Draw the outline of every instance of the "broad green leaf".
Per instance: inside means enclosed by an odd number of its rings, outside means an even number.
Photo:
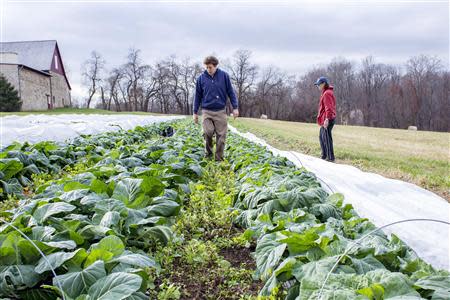
[[[0,170],[3,174],[3,179],[6,180],[11,178],[18,173],[23,169],[23,165],[21,161],[17,158],[7,158],[3,159],[0,159]]]
[[[332,269],[337,260],[337,257],[330,257],[315,261],[310,262],[303,264],[299,264],[295,266],[292,272],[296,279],[300,282],[303,278],[307,278],[322,281]]]
[[[149,267],[154,267],[156,266],[156,262],[152,259],[148,257],[141,254],[133,253],[124,253],[123,255],[116,257],[109,261],[110,263],[114,263],[114,262],[127,264],[138,267],[142,268]]]
[[[180,206],[178,203],[170,200],[164,200],[156,203],[152,203],[152,205],[148,207],[148,212],[149,216],[163,216],[167,217],[175,215],[178,213]]]
[[[89,190],[85,189],[75,189],[77,190],[72,190],[68,192],[66,192],[59,196],[59,197],[62,201],[70,203],[81,199],[86,196],[89,192]]]
[[[316,216],[317,218],[323,222],[325,222],[330,218],[341,219],[341,214],[339,210],[336,206],[331,203],[320,203],[313,205],[310,210],[310,212]]]
[[[80,235],[84,238],[87,239],[98,239],[106,236],[106,235],[114,233],[114,231],[110,228],[98,225],[87,225],[81,229],[78,233]]]
[[[84,190],[89,189],[89,186],[85,184],[81,183],[77,181],[71,181],[73,182],[66,183],[64,186],[64,190],[65,192],[69,192],[73,190],[77,190],[82,189]]]
[[[371,255],[369,255],[361,259],[350,257],[350,259],[352,263],[353,268],[357,271],[358,274],[365,274],[370,271],[372,271],[378,269],[385,269],[384,265],[379,261]]]
[[[450,300],[450,275],[433,275],[422,278],[415,282],[415,286],[425,290],[433,291],[431,299],[436,300]]]
[[[7,296],[12,295],[15,291],[20,290],[26,288],[30,288],[36,285],[41,279],[40,275],[34,271],[34,265],[13,265],[9,266],[0,266],[0,296]]]
[[[153,177],[147,176],[145,178],[144,176],[140,186],[143,192],[147,195],[151,197],[155,197],[160,195],[164,190],[165,186],[163,182],[157,177]]]
[[[57,202],[55,203],[51,203],[45,204],[37,208],[33,215],[33,216],[39,224],[40,223],[44,222],[48,217],[59,214],[60,213],[65,213],[70,212],[76,209],[76,207],[68,203],[62,202]]]
[[[148,296],[141,292],[136,292],[134,293],[130,296],[124,299],[129,300],[148,300],[149,298]]]
[[[90,190],[98,194],[107,193],[108,189],[108,185],[102,181],[96,178],[94,179],[93,179],[90,186]]]
[[[130,296],[134,293],[138,291],[140,287],[142,282],[142,278],[137,275],[120,272],[116,272],[109,275],[100,279],[89,288],[88,294],[91,299],[102,300],[119,300],[124,299]]]
[[[120,213],[116,211],[109,211],[105,213],[105,214],[102,218],[99,225],[105,227],[111,228],[114,226],[118,225],[121,219]]]
[[[12,194],[18,195],[22,195],[23,193],[23,188],[19,181],[15,178],[12,178],[8,180],[0,180],[0,188],[4,193],[14,195]]]
[[[120,200],[126,204],[133,203],[131,202],[135,201],[141,191],[140,187],[143,180],[142,179],[128,178],[124,178],[116,184],[112,197],[112,198]]]
[[[45,257],[48,259],[46,260],[43,258],[40,259],[36,267],[35,268],[35,272],[41,274],[52,269],[52,268],[55,269],[59,267],[64,263],[74,257],[78,252],[82,250],[83,249],[77,249],[76,251],[72,252],[59,252],[53,253]]]
[[[382,285],[384,289],[384,297],[387,299],[398,296],[409,296],[418,297],[420,296],[417,291],[413,288],[413,284],[411,280],[405,275],[401,273],[395,272],[391,272],[386,270],[380,269],[376,269],[378,270],[371,271],[364,275],[367,278],[373,283],[378,283]]]
[[[173,234],[170,228],[166,226],[162,226],[158,225],[153,227],[147,228],[146,227],[144,236],[148,238],[152,238],[164,244],[167,244],[169,240],[171,240]]]
[[[53,278],[53,285],[57,286],[56,280],[59,282],[64,292],[71,297],[75,298],[82,294],[87,293],[88,289],[92,285],[98,280],[106,276],[106,273],[103,260],[99,260],[84,269],[80,271],[74,272],[70,272]]]
[[[286,243],[289,251],[291,255],[299,254],[304,252],[308,250],[313,247],[319,244],[315,241],[319,239],[318,231],[322,231],[324,229],[324,225],[320,227],[313,227],[308,229],[301,233],[293,232],[289,231],[285,231],[281,232],[287,237],[277,240],[281,243]]]
[[[30,238],[34,240],[45,241],[50,241],[50,240],[55,232],[57,230],[53,227],[49,226],[36,226],[32,228],[32,234]]]
[[[72,240],[67,240],[65,241],[46,242],[43,242],[45,245],[56,248],[63,249],[71,250],[75,248],[76,248],[76,243]]]
[[[279,262],[288,244],[278,242],[279,234],[274,233],[263,236],[258,242],[255,252],[257,268],[256,273],[262,280],[266,280],[272,274],[273,270]]]
[[[359,290],[357,292],[362,295],[364,295],[370,299],[373,300],[383,300],[384,298],[384,289],[382,285],[378,283],[375,283],[370,286]]]
[[[99,260],[106,262],[110,260],[114,257],[114,254],[112,252],[102,249],[97,249],[99,248],[95,249],[92,249],[88,255],[84,263],[85,268],[86,267],[90,265]]]
[[[110,236],[104,237],[98,244],[95,248],[96,248],[111,252],[115,256],[122,254],[125,248],[125,247],[122,241],[119,237],[112,235]]]

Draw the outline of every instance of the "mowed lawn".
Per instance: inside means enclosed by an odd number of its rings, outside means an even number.
[[[333,136],[336,158],[336,162],[353,165],[363,170],[380,174],[387,177],[411,182],[436,193],[450,201],[450,133],[422,131],[412,131],[397,129],[374,128],[368,127],[336,125],[333,129]],[[249,131],[264,139],[270,144],[282,150],[293,150],[318,157],[320,156],[319,129],[317,124],[245,118],[240,118],[229,123],[242,131]]]

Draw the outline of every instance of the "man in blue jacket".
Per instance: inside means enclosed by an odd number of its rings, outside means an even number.
[[[202,119],[203,135],[205,139],[205,154],[206,158],[212,158],[213,150],[213,135],[216,134],[216,144],[215,161],[223,161],[224,150],[227,132],[227,119],[226,108],[227,99],[229,96],[233,109],[233,115],[235,119],[239,115],[238,106],[238,102],[228,74],[222,70],[218,68],[219,60],[213,56],[209,56],[204,59],[204,64],[206,69],[198,78],[196,84],[196,90],[193,109],[193,113],[194,122],[198,125],[198,113],[200,106],[202,109]]]

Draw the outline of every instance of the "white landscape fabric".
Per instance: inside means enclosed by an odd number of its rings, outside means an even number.
[[[7,146],[14,141],[24,142],[27,141],[33,143],[46,140],[49,140],[61,142],[81,134],[94,134],[109,131],[116,131],[122,129],[126,130],[131,129],[139,125],[144,125],[182,118],[182,116],[154,116],[148,115],[114,114],[109,115],[99,114],[61,114],[57,115],[35,114],[22,116],[12,115],[0,117],[0,148]]]
[[[419,218],[435,219],[450,222],[450,204],[442,198],[433,193],[412,184],[398,180],[389,179],[377,174],[365,172],[352,166],[327,162],[319,158],[291,151],[283,151],[268,145],[265,141],[250,133],[242,133],[229,125],[231,131],[237,133],[251,141],[266,146],[272,153],[285,157],[298,166],[302,166],[314,173],[322,182],[325,189],[344,194],[346,202],[352,204],[359,215],[369,219],[378,227],[383,226],[396,221]],[[404,241],[423,259],[437,268],[450,270],[450,248],[449,244],[450,238],[450,230],[447,224],[418,221],[393,225],[384,229],[385,233],[394,233]]]

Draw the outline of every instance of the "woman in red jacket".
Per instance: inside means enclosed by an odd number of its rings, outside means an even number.
[[[328,161],[333,162],[335,161],[333,146],[332,131],[335,122],[336,114],[336,103],[335,98],[333,92],[333,87],[329,85],[328,79],[325,77],[320,77],[315,84],[321,91],[321,95],[319,103],[319,109],[317,118],[317,122],[320,127],[320,136],[319,134],[321,149],[322,151],[321,158]]]

